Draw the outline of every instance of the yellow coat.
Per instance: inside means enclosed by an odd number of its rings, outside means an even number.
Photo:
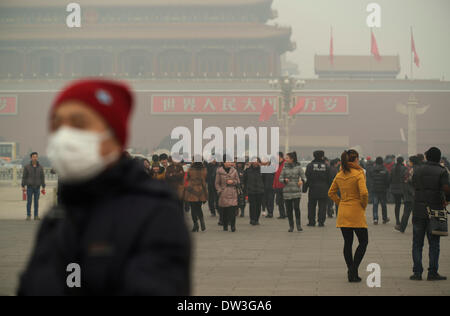
[[[366,185],[366,177],[363,169],[350,168],[350,172],[345,173],[341,170],[336,176],[328,193],[329,196],[335,203],[339,205],[337,223],[337,227],[362,228],[367,228],[365,212],[368,202],[368,191]],[[341,198],[336,194],[339,190]]]

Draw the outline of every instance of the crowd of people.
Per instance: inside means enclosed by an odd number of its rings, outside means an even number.
[[[314,160],[303,170],[295,152],[278,155],[278,169],[271,173],[263,173],[261,168],[270,164],[271,159],[252,157],[242,162],[225,155],[221,162],[194,157],[194,163],[176,163],[168,155],[154,156],[152,161],[131,157],[125,150],[128,138],[129,120],[133,107],[133,94],[127,86],[113,81],[92,79],[74,82],[59,93],[50,110],[48,154],[58,175],[58,204],[43,218],[31,256],[21,276],[18,291],[19,295],[189,295],[191,283],[191,249],[190,236],[186,228],[184,211],[191,211],[194,232],[205,231],[206,227],[202,206],[208,202],[210,214],[219,218],[218,223],[226,231],[237,232],[236,216],[244,217],[247,202],[251,226],[258,226],[261,216],[272,219],[277,204],[280,219],[288,218],[289,232],[302,231],[300,201],[303,193],[308,193],[308,226],[324,227],[327,217],[337,216],[336,223],[344,239],[344,254],[349,282],[361,282],[358,271],[368,246],[368,228],[365,210],[372,200],[374,225],[378,224],[378,207],[381,203],[383,224],[389,223],[386,206],[388,193],[393,195],[395,203],[396,231],[404,232],[412,212],[413,234],[412,256],[414,261],[412,280],[422,280],[422,252],[426,235],[428,240],[430,261],[427,280],[447,280],[438,273],[439,263],[440,236],[447,234],[446,205],[450,198],[448,163],[438,148],[432,147],[423,155],[409,157],[406,165],[402,157],[371,158],[361,159],[358,152],[352,149],[344,151],[339,159],[329,160],[321,150],[314,152]],[[28,192],[27,219],[31,217],[31,198],[35,198],[35,219],[39,220],[37,205],[40,187],[45,188],[45,180],[38,161],[38,153],[32,153],[30,165],[25,168],[22,186]],[[82,287],[67,287],[66,267],[73,262],[81,265]],[[354,255],[352,246],[355,233],[359,243]],[[400,216],[402,200],[405,212]]]
[[[143,166],[146,173],[153,179],[166,181],[184,203],[184,211],[195,210],[192,216],[194,225],[193,231],[197,232],[199,227],[196,222],[200,221],[202,231],[206,230],[203,216],[202,205],[207,203],[211,216],[219,216],[218,225],[230,224],[233,232],[237,229],[229,220],[224,221],[222,208],[233,207],[235,216],[245,217],[246,204],[249,204],[250,225],[259,225],[260,217],[273,218],[276,206],[279,213],[278,219],[289,219],[289,232],[294,230],[294,216],[297,230],[302,231],[300,216],[300,200],[303,193],[308,193],[308,226],[324,227],[327,217],[332,218],[338,214],[339,206],[327,195],[332,183],[341,168],[341,158],[328,159],[322,150],[313,153],[314,158],[304,170],[299,164],[296,152],[278,154],[279,166],[275,173],[261,173],[261,167],[270,165],[270,158],[247,158],[245,162],[238,162],[237,158],[223,157],[224,163],[219,163],[214,159],[198,163],[175,162],[166,154],[154,155],[151,162],[144,158],[134,158]],[[379,206],[381,206],[383,225],[388,223],[392,220],[388,217],[387,206],[389,199],[395,204],[395,230],[404,233],[407,227],[413,207],[414,189],[412,178],[414,169],[423,164],[425,160],[424,154],[409,157],[406,162],[403,157],[390,155],[384,158],[378,157],[373,161],[371,157],[359,160],[359,164],[364,171],[368,193],[368,203],[372,204],[373,224],[379,225]],[[448,160],[442,156],[440,163],[447,171],[450,167]],[[233,183],[228,184],[224,173],[229,174],[230,169]],[[234,188],[225,194],[221,193],[229,186]],[[224,230],[229,228],[225,225]]]
[[[279,219],[288,219],[289,227],[288,232],[303,231],[301,222],[300,201],[303,193],[308,193],[308,227],[324,227],[327,218],[337,217],[337,227],[341,229],[344,240],[344,257],[348,267],[348,282],[361,282],[358,269],[368,246],[368,227],[365,213],[368,203],[372,204],[373,222],[375,226],[379,223],[378,209],[381,205],[382,224],[390,223],[387,208],[388,199],[394,203],[395,224],[394,231],[405,233],[415,204],[413,239],[413,249],[414,273],[411,280],[421,280],[422,268],[422,252],[425,234],[430,242],[430,267],[428,279],[433,280],[447,279],[438,275],[439,237],[431,233],[428,222],[420,222],[429,218],[427,208],[429,204],[422,201],[431,197],[442,202],[435,202],[434,207],[445,207],[448,200],[448,192],[444,188],[448,188],[448,161],[437,148],[431,148],[427,153],[427,160],[423,154],[409,157],[406,163],[403,157],[390,155],[384,158],[378,156],[374,162],[370,156],[363,160],[355,150],[345,151],[340,158],[329,160],[323,151],[319,150],[313,153],[314,158],[304,170],[298,161],[296,152],[278,155],[278,169],[273,173],[262,173],[260,167],[270,165],[270,158],[247,158],[245,163],[239,162],[237,158],[223,157],[224,164],[213,160],[193,163],[189,168],[187,163],[173,163],[168,155],[154,156],[151,165],[148,161],[144,164],[147,174],[154,179],[167,181],[185,204],[185,211],[191,210],[193,223],[193,232],[199,232],[198,220],[202,231],[206,230],[202,205],[208,203],[211,216],[219,215],[218,225],[226,232],[230,225],[232,233],[236,231],[236,216],[244,217],[246,204],[249,204],[250,225],[258,226],[261,215],[269,219],[274,218],[275,203],[278,207]],[[440,168],[435,170],[438,184],[430,183],[435,193],[425,193],[425,198],[421,192],[424,180],[415,179],[415,170],[434,167]],[[359,244],[354,256],[352,250],[354,233],[358,237]],[[168,172],[171,168],[179,172]]]

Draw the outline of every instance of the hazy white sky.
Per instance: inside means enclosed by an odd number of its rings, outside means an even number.
[[[363,55],[370,55],[370,30],[366,24],[366,19],[369,14],[366,10],[367,4],[375,2],[381,6],[381,28],[374,30],[381,55],[400,55],[401,67],[400,79],[410,72],[410,25],[413,29],[416,46],[421,62],[420,68],[414,67],[414,78],[444,78],[450,81],[450,0],[380,0],[376,1],[366,0],[274,0],[273,8],[279,12],[279,18],[275,21],[282,25],[290,25],[293,29],[292,40],[297,43],[297,51],[288,54],[288,59],[296,62],[299,66],[302,77],[315,77],[314,70],[314,54],[329,54],[330,32],[330,26],[333,26],[334,40],[334,54]]]

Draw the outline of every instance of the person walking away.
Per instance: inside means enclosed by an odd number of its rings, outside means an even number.
[[[329,197],[339,205],[339,212],[337,218],[337,228],[340,228],[344,239],[344,248],[343,252],[345,261],[348,269],[347,276],[349,282],[362,282],[358,274],[358,270],[366,252],[368,244],[368,233],[365,212],[368,202],[368,192],[363,168],[359,164],[359,155],[357,151],[353,150],[348,150],[343,153],[341,157],[341,169],[335,178],[328,193]],[[358,239],[359,244],[353,256],[353,241],[355,233]],[[339,198],[338,191],[341,193]]]
[[[278,157],[279,159],[279,165],[274,177],[274,181],[273,186],[275,194],[276,205],[278,206],[279,214],[278,220],[279,219],[285,219],[286,217],[285,204],[283,196],[283,190],[285,186],[283,180],[280,180],[280,176],[285,164],[284,156],[283,152],[280,152]]]
[[[50,110],[50,134],[47,153],[61,183],[61,204],[51,209],[42,221],[28,262],[19,282],[18,296],[186,296],[190,296],[191,248],[190,237],[186,227],[185,218],[179,202],[165,183],[151,180],[137,162],[122,155],[128,141],[130,116],[133,108],[133,94],[124,84],[114,81],[93,79],[77,81],[66,88],[59,94]],[[72,263],[77,263],[81,271],[80,287],[67,287],[67,266]]]
[[[371,176],[372,172],[373,174],[373,169],[375,165],[374,162],[370,156],[368,156],[367,159],[366,166],[365,171],[366,169],[366,179],[367,187],[369,194],[369,204],[373,204],[373,182]]]
[[[374,224],[378,225],[379,220],[378,213],[378,205],[381,204],[382,212],[383,224],[387,224],[390,220],[387,214],[387,193],[389,186],[390,179],[388,170],[383,166],[383,157],[377,157],[375,163],[374,167],[369,175],[372,180],[373,186],[373,216]]]
[[[422,255],[425,236],[427,236],[429,247],[429,266],[427,280],[431,281],[446,280],[446,277],[439,275],[438,271],[439,267],[440,241],[440,236],[433,234],[430,224],[430,211],[446,210],[447,201],[450,201],[450,193],[449,176],[447,170],[439,164],[441,157],[441,150],[435,147],[431,147],[425,154],[427,161],[422,164],[419,168],[415,168],[412,180],[415,191],[413,214],[413,246],[412,255],[414,264],[413,267],[413,275],[409,278],[412,280],[421,280],[423,271],[422,260]]]
[[[31,208],[33,202],[34,204],[34,220],[40,220],[39,215],[39,205],[40,189],[42,186],[42,193],[45,194],[45,186],[46,188],[45,180],[45,176],[43,167],[39,164],[38,157],[38,153],[34,152],[30,155],[31,160],[30,164],[29,164],[24,167],[22,179],[22,188],[23,192],[27,194],[27,207],[26,205],[27,215],[26,219],[27,221],[31,220]]]
[[[223,230],[228,232],[228,225],[232,226],[231,227],[231,232],[236,232],[236,214],[238,210],[238,195],[237,188],[240,183],[239,176],[237,170],[233,166],[233,162],[225,157],[223,166],[218,168],[216,177],[216,181],[215,186],[218,193],[219,199],[219,207],[223,215]]]
[[[306,172],[306,180],[307,178],[306,188],[309,190],[308,195],[308,217],[309,221],[308,226],[314,227],[316,224],[316,207],[318,204],[318,219],[319,227],[324,227],[326,218],[328,198],[328,192],[331,182],[330,169],[326,164],[324,158],[324,152],[320,150],[313,153],[314,159],[307,167]]]
[[[236,170],[237,170],[240,182],[240,186],[241,192],[245,193],[246,189],[244,184],[245,182],[244,178],[245,174],[245,162],[238,162],[236,165]],[[238,200],[238,206],[240,209],[240,216],[241,218],[245,217],[245,212],[246,202],[245,195],[244,193],[239,202]]]
[[[273,185],[275,177],[275,173],[263,173],[262,175],[264,187],[263,204],[265,205],[267,212],[266,218],[273,218],[274,209],[275,197],[275,192],[273,188]],[[263,162],[262,166],[269,166],[270,164],[270,160],[268,159],[264,161]]]
[[[217,162],[213,157],[212,160],[208,163],[207,164],[207,173],[208,195],[208,204],[211,216],[215,217],[216,215],[216,211],[219,212],[220,217],[218,222],[222,222],[222,216],[220,213],[218,205],[218,197],[217,192],[215,188],[215,179],[217,172],[217,170],[219,166]]]
[[[405,232],[407,227],[412,210],[414,199],[414,187],[412,183],[412,178],[414,170],[417,166],[418,160],[417,155],[409,157],[408,169],[405,176],[403,187],[404,209],[402,217],[399,225],[395,226],[394,230],[403,233]]]
[[[289,222],[289,232],[293,232],[294,228],[294,212],[297,229],[299,232],[303,231],[301,224],[301,214],[300,210],[301,190],[303,183],[305,183],[305,174],[302,167],[298,162],[296,152],[286,154],[286,162],[279,178],[282,179],[285,185],[283,191],[283,195],[285,203],[288,218]]]
[[[390,190],[394,198],[395,204],[395,210],[396,226],[400,226],[400,211],[402,203],[402,200],[404,200],[403,189],[405,182],[406,175],[408,170],[404,165],[404,161],[403,157],[397,157],[396,165],[392,168],[390,176]]]
[[[184,192],[184,200],[189,203],[191,210],[191,214],[193,223],[193,227],[192,232],[198,232],[199,230],[198,221],[200,221],[200,226],[202,231],[206,231],[206,227],[202,210],[202,206],[207,200],[208,196],[206,178],[207,172],[200,158],[197,158],[188,171],[187,178],[187,185]]]
[[[244,185],[247,191],[248,198],[250,210],[250,224],[256,226],[254,225],[259,225],[259,220],[261,213],[262,204],[264,192],[264,187],[263,178],[261,172],[260,162],[259,158],[253,158],[250,162],[250,167],[245,170],[244,177]]]

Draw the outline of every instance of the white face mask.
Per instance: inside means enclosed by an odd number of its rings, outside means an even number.
[[[106,157],[100,156],[100,148],[102,141],[111,137],[109,132],[102,134],[69,127],[62,127],[50,136],[47,150],[47,154],[53,165],[57,173],[60,180],[64,183],[71,183],[87,181],[95,177],[105,170],[108,164],[118,159],[120,154],[116,152],[112,153]]]

